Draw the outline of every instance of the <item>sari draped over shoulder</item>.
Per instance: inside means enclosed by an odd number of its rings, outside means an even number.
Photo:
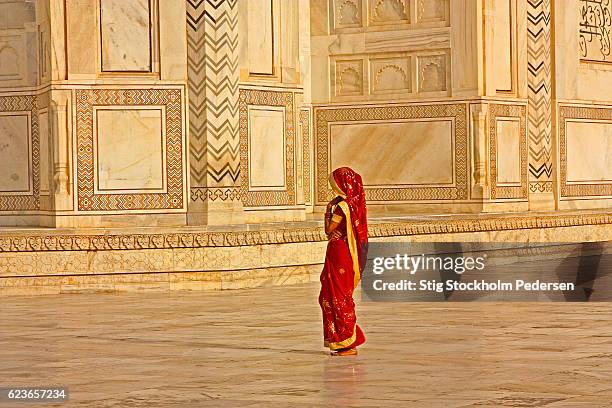
[[[341,237],[329,240],[327,248],[325,262],[321,275],[321,289],[319,300],[323,315],[324,344],[333,351],[354,348],[365,342],[365,337],[361,329],[356,323],[355,305],[353,298],[353,292],[359,282],[366,262],[368,245],[366,201],[361,176],[348,167],[342,167],[335,170],[330,176],[329,180],[335,194],[343,198],[333,211],[332,220],[339,223],[336,229],[341,233]]]

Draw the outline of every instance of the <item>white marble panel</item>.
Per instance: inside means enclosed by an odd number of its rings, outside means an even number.
[[[0,112],[0,192],[27,192],[31,190],[31,144],[30,121],[29,113],[25,112]]]
[[[512,54],[513,50],[512,43],[512,37],[511,14],[512,10],[511,3],[512,0],[497,0],[495,3],[495,16],[493,29],[495,76],[495,85],[497,90],[508,91],[512,91]]]
[[[50,184],[50,165],[51,161],[50,152],[50,141],[51,135],[49,132],[49,116],[48,111],[39,112],[40,157],[40,190],[42,193],[49,192]]]
[[[588,182],[607,181],[612,182],[612,122],[576,121],[566,121],[567,155],[567,182]]]
[[[496,146],[497,154],[497,185],[512,184],[520,184],[521,180],[520,153],[520,139],[521,139],[519,118],[498,118],[496,122],[496,132],[497,142]]]
[[[342,166],[350,166],[362,175],[365,184],[369,186],[379,185],[388,186],[402,185],[447,184],[453,183],[454,149],[453,124],[451,120],[419,120],[419,121],[348,123],[332,124],[330,131],[330,165],[332,169]]]
[[[10,81],[11,84],[6,83],[6,85],[12,85],[15,81],[19,81],[27,77],[25,58],[25,45],[23,35],[0,35],[0,83]]]
[[[140,108],[113,107],[112,109],[97,109],[94,116],[95,124],[95,135],[96,185],[97,190],[162,190],[165,186],[164,168],[165,164],[165,135],[162,131],[164,113],[162,107]]]
[[[0,2],[0,30],[7,29],[24,29],[25,24],[36,21],[36,14],[34,2],[21,0],[22,1],[4,1]]]
[[[285,175],[286,169],[284,124],[285,120],[284,108],[276,107],[258,107],[249,108],[249,187],[253,190],[259,189],[266,190],[285,189],[286,183]]]
[[[150,15],[150,0],[101,0],[101,55],[103,71],[151,71],[151,38]]]
[[[248,50],[249,72],[252,74],[273,74],[274,45],[273,32],[272,0],[250,0],[248,10],[248,33],[247,37],[248,45]]]

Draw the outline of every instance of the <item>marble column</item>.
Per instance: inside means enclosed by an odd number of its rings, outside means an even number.
[[[222,1],[216,0],[187,0],[188,70],[189,86],[190,198],[188,208],[188,224],[194,225],[209,224],[226,224],[242,222],[242,207],[239,191],[240,168],[238,126],[238,59],[237,0]]]
[[[551,52],[552,47],[551,36],[551,5],[550,0],[528,0],[527,11],[528,84],[529,182],[529,195],[530,209],[536,210],[555,209],[555,199],[553,193],[553,164],[552,155],[553,151],[552,134],[552,70],[553,66]]]

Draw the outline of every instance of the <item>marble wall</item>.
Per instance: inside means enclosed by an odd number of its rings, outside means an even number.
[[[1,168],[8,176],[0,181],[0,225],[79,226],[161,224],[184,225],[187,208],[186,71],[185,6],[183,1],[136,0],[132,2],[109,0],[87,0],[78,2],[2,0],[0,6],[0,124]]]
[[[304,71],[305,102],[313,111],[314,198],[313,208],[319,211],[332,194],[325,180],[330,171],[341,165],[353,166],[363,174],[371,213],[464,212],[526,209],[528,204],[526,175],[528,171],[526,111],[527,95],[526,68],[526,43],[518,39],[527,35],[525,4],[514,0],[500,1],[336,0],[307,2],[309,26],[305,32],[310,38],[301,47],[307,62]]]
[[[44,88],[49,82],[49,55],[44,48],[48,44],[49,26],[47,5],[43,2],[7,1],[0,1],[0,174],[0,225],[4,224],[4,219],[11,219],[17,214],[28,214],[35,217],[43,210],[48,209],[49,171],[49,141],[48,92]]]
[[[608,27],[609,3],[578,0],[572,3],[510,0],[202,0],[108,0],[50,1],[0,0],[0,171],[0,225],[94,226],[121,225],[194,225],[299,220],[321,210],[332,195],[325,179],[333,168],[348,164],[363,174],[372,215],[417,213],[514,211],[609,207],[612,202],[611,178],[612,106],[607,90],[612,82]]]
[[[310,183],[310,179],[304,180],[304,160],[312,160],[311,150],[304,152],[304,140],[308,144],[310,140],[310,109],[302,109],[304,88],[301,70],[304,56],[300,49],[301,34],[300,21],[303,4],[297,1],[285,0],[258,0],[253,2],[237,2],[239,39],[238,44],[239,88],[240,182],[240,197],[244,210],[244,221],[251,222],[294,220],[304,220],[306,212],[304,183]]]
[[[555,110],[556,145],[559,163],[557,170],[559,191],[559,208],[588,208],[609,207],[612,202],[612,184],[610,171],[612,157],[609,148],[612,144],[612,103],[609,91],[612,81],[612,61],[610,57],[610,30],[612,23],[612,10],[609,2],[589,2],[580,0],[576,2],[577,10],[565,7],[559,1],[555,2],[555,18],[553,22],[556,33],[554,41],[555,51],[555,67],[556,73],[554,87],[556,93]]]

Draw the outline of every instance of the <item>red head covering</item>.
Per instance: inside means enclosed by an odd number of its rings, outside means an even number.
[[[367,257],[368,241],[367,218],[367,213],[365,195],[361,176],[349,167],[341,167],[336,169],[332,173],[332,178],[338,188],[345,195],[344,199],[348,205],[351,214],[351,221],[357,244],[359,262],[361,272],[365,267]]]

